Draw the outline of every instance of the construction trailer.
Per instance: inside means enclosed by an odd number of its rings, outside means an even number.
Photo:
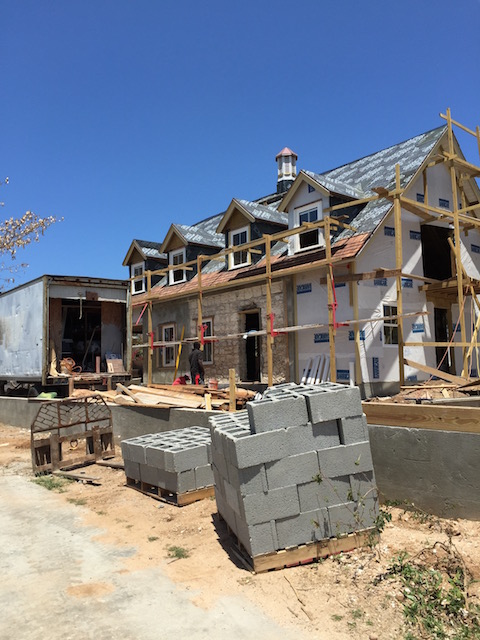
[[[127,281],[81,277],[45,275],[0,295],[0,385],[4,391],[6,383],[11,388],[34,387],[38,390],[58,390],[65,395],[75,378],[76,385],[97,388],[108,386],[115,381],[125,381],[130,379],[131,359],[131,335],[127,315],[129,288]],[[106,359],[118,363],[114,370],[108,370]]]
[[[366,395],[389,392],[408,382],[423,381],[439,370],[442,376],[476,377],[479,371],[477,337],[480,326],[480,191],[476,181],[480,168],[466,160],[454,133],[454,127],[475,138],[480,152],[480,133],[455,121],[447,109],[446,125],[324,174],[301,171],[278,197],[261,200],[263,220],[288,215],[288,224],[278,231],[253,235],[251,225],[242,239],[239,234],[261,204],[234,200],[225,214],[218,216],[216,230],[225,234],[225,249],[211,253],[219,234],[210,243],[209,254],[200,250],[208,234],[199,224],[189,229],[175,224],[161,247],[169,255],[169,266],[159,271],[143,273],[145,292],[131,298],[135,316],[144,318],[145,382],[164,381],[158,374],[173,378],[178,367],[186,370],[185,345],[199,339],[204,347],[221,355],[207,367],[207,375],[223,379],[225,370],[239,363],[240,379],[245,380],[241,356],[253,339],[260,363],[258,380],[271,385],[282,380],[340,380],[357,384]],[[195,242],[200,248],[193,260],[178,260],[181,239],[191,247]],[[152,287],[152,277],[164,276]]]

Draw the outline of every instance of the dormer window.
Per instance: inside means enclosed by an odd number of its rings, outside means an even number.
[[[131,275],[133,279],[131,283],[131,288],[132,294],[137,294],[145,292],[146,288],[145,283],[145,272],[144,263],[142,262],[140,263],[132,264],[131,269]]]
[[[312,229],[299,234],[298,235],[296,240],[297,244],[297,251],[299,251],[320,246],[322,243],[323,237],[321,229]],[[318,222],[321,218],[321,205],[310,205],[299,208],[296,212],[297,223],[298,227],[305,223],[313,223]]]
[[[247,226],[230,232],[229,233],[229,247],[237,247],[249,242],[250,238],[250,228]],[[229,254],[229,269],[232,269],[249,265],[251,260],[250,257],[250,253],[246,250],[239,250]]]
[[[182,249],[175,251],[170,252],[169,257],[169,262],[172,266],[184,264],[186,261],[186,252],[184,247]],[[173,269],[169,271],[169,282],[171,285],[183,282],[186,280],[186,269]]]

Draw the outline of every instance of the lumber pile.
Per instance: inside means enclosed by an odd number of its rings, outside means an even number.
[[[213,389],[205,386],[185,385],[166,385],[154,384],[147,386],[131,384],[127,387],[118,382],[116,392],[106,392],[110,400],[118,404],[127,405],[152,406],[160,408],[183,408],[225,410],[229,410],[229,390],[223,390]],[[247,401],[253,399],[256,393],[236,387],[235,392],[236,409],[242,409]]]

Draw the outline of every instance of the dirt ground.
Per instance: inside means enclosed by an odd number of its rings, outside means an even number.
[[[405,590],[397,579],[383,579],[394,558],[404,550],[412,557],[418,557],[426,548],[432,559],[445,548],[455,549],[469,577],[468,598],[470,604],[480,604],[480,522],[443,520],[414,511],[391,506],[387,509],[393,520],[387,523],[377,547],[339,555],[318,563],[260,574],[253,574],[237,563],[229,553],[230,538],[216,515],[216,504],[213,498],[179,508],[156,500],[126,486],[124,471],[93,465],[83,469],[86,474],[99,478],[99,486],[78,482],[67,483],[60,499],[78,508],[85,524],[102,530],[98,540],[121,549],[135,547],[135,554],[124,557],[124,572],[132,572],[158,566],[179,587],[184,590],[196,607],[208,610],[223,596],[243,596],[253,602],[282,627],[301,632],[305,637],[344,640],[348,638],[367,640],[405,638],[409,629],[403,613]],[[29,431],[0,425],[0,475],[33,476],[31,469]],[[173,546],[186,551],[189,557],[176,558],[168,548]],[[89,596],[95,596],[95,585],[91,585]]]

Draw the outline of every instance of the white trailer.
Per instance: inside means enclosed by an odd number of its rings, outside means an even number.
[[[67,385],[72,376],[65,375],[65,368],[61,363],[75,364],[75,380],[96,389],[102,384],[110,387],[112,380],[121,381],[129,379],[131,371],[131,345],[130,324],[127,320],[127,314],[130,291],[128,282],[120,280],[110,280],[82,277],[45,275],[37,279],[0,294],[0,387],[4,387],[7,382],[25,384],[43,388]],[[106,360],[112,358],[124,365],[108,371]]]

